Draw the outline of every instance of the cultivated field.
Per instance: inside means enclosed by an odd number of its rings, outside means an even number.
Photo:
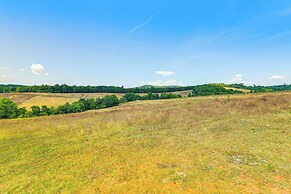
[[[264,94],[248,94],[233,96],[187,98],[174,100],[144,101],[124,104],[118,107],[68,115],[11,120],[0,120],[0,193],[291,193],[291,153],[291,92]]]

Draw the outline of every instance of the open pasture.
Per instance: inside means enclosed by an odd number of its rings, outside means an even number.
[[[290,193],[290,157],[291,141],[290,137],[291,115],[291,92],[283,92],[282,93],[254,94],[231,96],[188,98],[171,100],[143,101],[128,103],[118,107],[75,114],[25,119],[5,120],[0,120],[0,190],[5,193],[138,193]]]

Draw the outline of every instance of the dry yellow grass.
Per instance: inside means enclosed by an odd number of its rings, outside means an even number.
[[[223,87],[228,90],[240,91],[244,93],[250,93],[251,91],[252,90],[242,89],[230,87]]]
[[[290,193],[290,160],[291,92],[280,93],[239,95],[231,96],[229,101],[226,96],[214,97],[204,97],[168,100],[133,102],[118,107],[69,115],[0,121],[0,190],[5,193],[183,193]]]
[[[94,98],[103,97],[107,95],[111,95],[111,93],[0,93],[0,98],[3,97],[8,98],[15,102],[20,106],[18,107],[25,107],[28,109],[32,106],[37,105],[35,106],[40,106],[45,105],[49,107],[53,106],[57,107],[57,106],[65,104],[66,102],[71,103],[76,101],[80,99],[81,98]],[[186,96],[192,91],[181,91],[177,92],[172,92],[176,94],[181,94],[182,96]],[[124,95],[123,94],[117,93],[117,97],[120,98]],[[142,95],[146,95],[144,94],[139,94]]]
[[[62,105],[68,102],[69,103],[75,102],[76,101],[80,99],[76,98],[73,98],[59,97],[41,96],[36,96],[32,98],[28,100],[27,100],[23,103],[19,104],[19,107],[24,107],[29,108],[34,105],[39,106],[45,105],[49,107],[53,106],[56,107],[60,105]]]
[[[58,106],[66,103],[67,102],[71,103],[76,101],[80,99],[81,98],[94,98],[103,97],[107,95],[111,95],[108,93],[7,93],[3,94],[3,92],[0,96],[1,97],[9,98],[10,99],[17,103],[20,107],[24,107],[29,108],[35,105],[40,106],[45,105],[49,107],[54,106]],[[119,98],[122,97],[122,94],[116,94]]]

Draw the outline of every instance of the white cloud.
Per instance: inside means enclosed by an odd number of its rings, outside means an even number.
[[[240,82],[246,86],[253,86],[254,84],[254,82],[246,81],[244,81]]]
[[[243,80],[243,75],[241,74],[236,74],[233,79],[229,80],[228,82],[231,84],[236,84],[238,83],[243,84],[247,86],[251,86],[254,85],[254,82],[248,81]]]
[[[181,84],[183,83],[176,81],[178,80],[168,80],[166,81],[158,80],[156,81],[148,82],[148,85],[159,86],[182,86],[185,84]]]
[[[274,75],[269,78],[271,80],[282,80],[288,78],[286,76],[282,75]]]
[[[170,71],[156,71],[156,74],[164,76],[170,76],[176,74],[174,72]]]
[[[239,74],[235,75],[235,77],[231,80],[229,80],[229,83],[241,83],[242,81],[243,74],[242,76],[242,74]]]
[[[26,69],[23,68],[19,69],[19,71],[24,72],[25,70]]]
[[[40,64],[32,64],[30,68],[31,68],[32,73],[36,75],[43,75],[48,76],[48,74],[45,70],[44,66]]]

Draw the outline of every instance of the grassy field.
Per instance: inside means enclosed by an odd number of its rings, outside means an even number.
[[[53,106],[57,107],[57,106],[65,104],[67,102],[71,103],[76,101],[80,99],[81,98],[94,98],[103,97],[107,95],[111,95],[108,93],[4,93],[0,94],[0,98],[3,97],[8,98],[17,103],[20,107],[24,107],[29,108],[35,105],[40,106],[45,105],[49,107]],[[123,94],[115,94],[121,99],[122,95]]]
[[[129,103],[118,107],[76,114],[13,120],[0,120],[0,193],[7,193],[285,193],[291,193],[291,152],[291,92],[264,94],[250,94],[231,96],[186,98],[173,100],[147,101]]]
[[[0,93],[0,98],[4,97],[10,99],[15,102],[20,106],[18,107],[25,107],[28,109],[32,106],[37,105],[35,106],[40,106],[45,105],[49,107],[53,106],[56,107],[60,105],[62,105],[66,103],[71,103],[77,101],[81,98],[94,98],[103,97],[107,95],[111,95],[113,93]],[[171,93],[178,94],[179,94],[183,96],[188,96],[188,94],[192,92],[190,91],[181,91],[177,92],[173,92]],[[122,94],[114,94],[119,98],[120,98],[124,95]],[[143,95],[145,94],[141,94],[139,95]]]

